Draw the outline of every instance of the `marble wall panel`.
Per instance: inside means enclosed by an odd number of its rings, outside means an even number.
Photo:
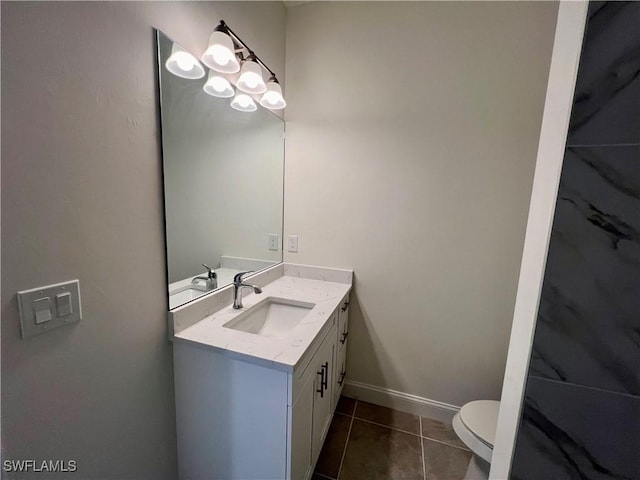
[[[590,6],[585,39],[582,50],[568,139],[568,145],[640,144],[640,2],[591,2]]]
[[[512,466],[512,478],[517,480],[562,479],[640,479],[640,2],[591,2],[582,52],[542,291],[522,415]]]
[[[514,480],[569,479],[609,480],[614,479],[640,479],[640,397],[618,394],[530,377],[528,382],[522,422],[520,428],[511,476]]]
[[[568,148],[565,155],[537,322],[530,373],[537,376],[625,393],[640,395],[640,146]]]

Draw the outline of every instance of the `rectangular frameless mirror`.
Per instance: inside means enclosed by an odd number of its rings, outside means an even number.
[[[248,270],[257,271],[282,261],[283,184],[284,168],[284,121],[270,111],[259,106],[255,112],[240,112],[230,107],[230,98],[215,97],[203,92],[203,86],[208,76],[192,79],[182,78],[170,72],[165,66],[175,42],[157,30],[164,182],[166,251],[167,256],[169,308],[174,308],[231,283],[236,273]],[[212,268],[214,273],[210,274],[203,264]]]

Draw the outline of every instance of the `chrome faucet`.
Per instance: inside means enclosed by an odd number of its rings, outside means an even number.
[[[198,276],[193,278],[191,282],[193,285],[198,284],[200,280],[204,280],[206,282],[205,285],[206,291],[212,290],[217,288],[217,275],[215,271],[210,267],[205,264],[201,264],[209,271],[206,277],[202,276]]]
[[[262,289],[257,285],[247,284],[243,283],[242,277],[247,274],[254,272],[252,271],[245,271],[235,275],[233,283],[234,285],[234,300],[233,309],[239,309],[243,308],[242,299],[242,288],[245,287],[253,288],[254,292],[258,294],[262,293]]]

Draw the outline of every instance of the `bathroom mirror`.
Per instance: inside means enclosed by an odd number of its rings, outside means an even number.
[[[202,90],[209,70],[205,67],[205,77],[192,79],[182,78],[169,71],[165,65],[175,43],[161,32],[157,32],[164,184],[166,250],[168,276],[169,309],[174,308],[231,283],[235,273],[248,270],[257,271],[282,261],[283,178],[284,172],[284,121],[260,105],[255,112],[240,112],[230,107],[230,98],[213,97]],[[215,272],[215,282],[208,281],[208,271],[202,264],[210,266]]]

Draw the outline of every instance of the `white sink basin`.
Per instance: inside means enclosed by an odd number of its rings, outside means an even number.
[[[197,285],[188,285],[169,292],[169,307],[170,309],[188,302],[201,296],[209,292],[202,287]]]
[[[300,322],[311,310],[316,304],[273,297],[267,297],[237,317],[224,324],[223,327],[258,335],[265,337],[282,337],[286,335],[297,326]]]

